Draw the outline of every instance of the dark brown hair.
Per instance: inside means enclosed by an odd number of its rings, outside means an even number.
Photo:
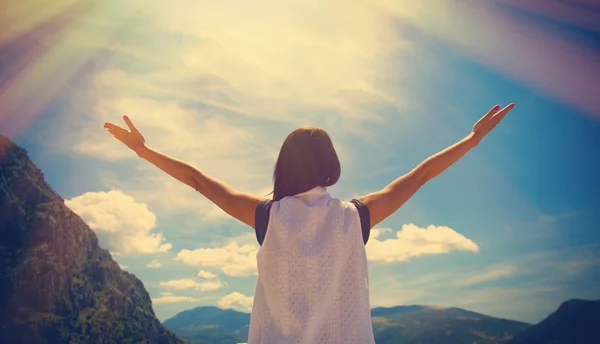
[[[297,129],[288,135],[282,146],[274,169],[273,180],[274,184],[273,195],[273,200],[278,201],[287,196],[291,196],[308,191],[317,186],[326,187],[334,185],[339,179],[341,171],[340,162],[330,137],[324,129],[306,126]]]

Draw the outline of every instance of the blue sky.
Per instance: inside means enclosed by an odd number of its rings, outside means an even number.
[[[569,298],[600,298],[600,219],[598,214],[600,183],[600,101],[591,90],[598,85],[599,8],[585,1],[566,2],[532,1],[525,5],[510,0],[455,3],[439,0],[434,7],[408,2],[401,5],[383,0],[364,2],[271,1],[171,2],[146,1],[144,7],[110,2],[70,10],[71,1],[64,0],[54,8],[30,12],[37,4],[11,3],[8,13],[23,20],[4,23],[0,64],[1,132],[25,147],[50,184],[99,235],[101,243],[125,269],[140,278],[152,297],[157,315],[161,320],[202,304],[249,311],[256,281],[255,254],[258,247],[252,229],[231,219],[192,190],[176,182],[120,145],[101,128],[105,121],[123,124],[120,115],[127,114],[145,135],[149,146],[190,163],[239,189],[261,195],[269,193],[272,169],[280,144],[290,131],[302,125],[320,125],[330,132],[342,161],[342,179],[330,192],[346,200],[381,188],[431,155],[466,136],[477,119],[494,105],[515,102],[516,107],[480,145],[447,171],[426,185],[395,214],[377,226],[368,245],[372,306],[423,304],[460,307],[496,316],[536,323]]]

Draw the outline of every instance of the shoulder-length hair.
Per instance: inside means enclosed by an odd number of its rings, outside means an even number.
[[[334,185],[339,179],[341,171],[340,162],[330,137],[324,129],[306,126],[297,129],[288,135],[283,143],[274,169],[273,178],[274,185],[273,194],[273,200],[278,201],[285,197],[294,195],[308,191],[318,186],[327,187]]]

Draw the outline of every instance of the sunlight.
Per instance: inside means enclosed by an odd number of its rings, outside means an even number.
[[[597,52],[582,43],[557,34],[556,30],[548,30],[532,21],[522,19],[506,10],[508,5],[538,16],[560,20],[580,28],[595,31],[600,30],[600,15],[567,2],[529,1],[524,4],[512,0],[454,2],[442,0],[435,1],[435,5],[413,2],[408,6],[403,2],[383,0],[389,9],[399,17],[408,21],[431,36],[439,39],[452,48],[479,63],[506,74],[518,81],[578,109],[600,121],[600,98],[596,96],[595,90],[599,89],[600,62],[597,58]]]
[[[0,102],[2,106],[0,114],[0,123],[6,134],[12,136],[17,134],[27,126],[43,110],[64,96],[63,92],[77,82],[77,75],[87,66],[97,62],[102,58],[100,48],[105,48],[115,39],[118,32],[109,30],[92,36],[82,35],[88,27],[90,14],[98,10],[93,1],[82,3],[64,0],[51,10],[46,6],[11,2],[7,8],[8,17],[2,18],[0,26],[7,29],[0,37],[0,55],[7,56],[7,61],[1,61],[7,65],[0,76],[3,80],[0,90]],[[91,40],[96,42],[96,49],[87,49],[75,43],[82,40]]]

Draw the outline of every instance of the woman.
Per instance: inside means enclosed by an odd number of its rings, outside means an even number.
[[[260,247],[257,257],[258,276],[249,330],[248,344],[325,343],[374,343],[370,313],[367,262],[364,246],[367,242],[370,229],[393,213],[411,197],[420,187],[454,163],[480,142],[515,105],[511,104],[500,110],[499,106],[494,107],[474,125],[472,131],[466,138],[425,160],[410,172],[393,181],[383,189],[346,202],[331,197],[326,188],[335,184],[340,176],[340,163],[330,138],[322,128],[302,127],[292,132],[283,143],[276,163],[273,177],[274,185],[272,200],[262,200],[258,197],[237,191],[220,181],[185,163],[162,154],[145,145],[145,139],[128,117],[123,116],[129,130],[105,122],[107,130],[141,157],[202,194],[230,215],[254,228]]]

